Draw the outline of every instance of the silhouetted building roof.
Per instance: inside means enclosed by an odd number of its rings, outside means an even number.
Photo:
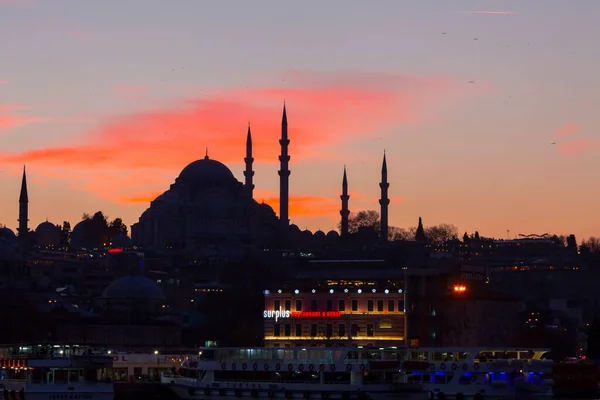
[[[161,288],[153,281],[147,277],[139,276],[126,276],[128,277],[123,277],[110,284],[104,291],[101,297],[104,299],[165,299],[166,297]]]

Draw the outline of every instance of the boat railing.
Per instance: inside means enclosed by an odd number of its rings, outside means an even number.
[[[272,384],[270,385],[279,384],[313,384],[318,383],[318,379],[312,380],[254,380],[248,381],[236,379],[220,379],[208,385],[226,383],[236,383],[236,384],[244,382],[254,384]],[[163,377],[167,379],[174,379],[172,380],[187,382],[193,385],[205,387],[207,384],[206,382],[202,382],[194,378],[183,377],[171,374],[164,374]],[[334,384],[347,385],[350,383],[350,379],[345,381],[337,381],[327,382],[327,384]]]
[[[345,364],[366,364],[371,361],[397,361],[395,360],[388,360],[358,359],[339,359],[335,360],[329,359],[275,359],[277,358],[269,359],[246,359],[242,358],[236,359],[229,358],[213,359],[203,359],[201,358],[196,360],[199,364],[206,363],[224,363],[228,364],[235,363],[239,364],[244,363],[251,365],[255,363],[262,365],[264,363],[296,364],[313,364],[317,365],[322,364],[326,365],[342,363]]]

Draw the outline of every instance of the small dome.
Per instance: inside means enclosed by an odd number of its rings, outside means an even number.
[[[317,230],[314,234],[315,237],[320,238],[325,238],[325,233],[323,231],[319,230]]]
[[[17,238],[15,234],[10,228],[4,227],[0,227],[0,239],[3,239],[7,241],[12,241],[17,240]]]
[[[147,277],[139,276],[127,276],[119,279],[110,284],[104,291],[101,297],[105,299],[132,299],[155,300],[164,300],[166,297],[160,287],[153,281]]]
[[[296,225],[295,224],[291,224],[288,229],[292,232],[300,232],[300,228]]]
[[[89,249],[102,247],[103,245],[102,241],[94,231],[93,224],[91,220],[83,220],[78,223],[74,226],[70,236],[70,243],[71,247],[78,248],[85,248]]]
[[[181,172],[178,179],[184,182],[194,183],[208,180],[213,181],[237,181],[229,168],[219,161],[209,159],[207,155],[204,159],[194,161],[185,167]]]
[[[113,237],[111,241],[112,243],[112,247],[121,248],[127,248],[132,246],[132,242],[130,238],[122,233],[119,233]]]
[[[331,239],[335,238],[339,238],[339,236],[340,236],[338,232],[334,230],[332,230],[328,232],[326,236]]]
[[[35,230],[37,233],[44,232],[52,232],[60,230],[57,226],[47,221],[40,223]]]

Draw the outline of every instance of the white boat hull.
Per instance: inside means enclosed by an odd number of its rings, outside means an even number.
[[[274,383],[262,382],[258,383],[244,382],[223,382],[208,384],[197,383],[185,380],[180,381],[171,379],[170,382],[162,382],[171,389],[178,398],[189,400],[223,397],[256,398],[264,399],[268,398],[287,399],[345,399],[400,400],[425,400],[429,398],[427,392],[423,392],[418,385],[413,385],[415,391],[410,391],[410,387],[400,388],[396,385],[390,384],[371,384],[358,386],[347,384],[294,383]]]

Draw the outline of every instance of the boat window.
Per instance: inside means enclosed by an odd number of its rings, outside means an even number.
[[[214,359],[215,354],[214,350],[204,350],[199,352],[199,359],[204,359],[209,360]]]
[[[69,377],[68,375],[69,382],[78,382],[79,380],[79,375],[80,375],[78,370],[69,370]]]
[[[470,352],[457,352],[457,360],[462,361],[467,360],[470,355]]]
[[[466,372],[461,375],[459,379],[459,384],[471,384],[472,376],[470,373]]]
[[[289,350],[280,349],[276,349],[273,354],[273,358],[279,360],[285,359],[284,358],[284,352],[288,352]]]
[[[431,375],[429,374],[423,374],[422,377],[422,382],[425,383],[430,383],[431,381]]]
[[[357,360],[359,358],[358,356],[358,352],[356,351],[349,351],[346,358],[349,359],[353,360]]]
[[[391,351],[387,350],[383,352],[383,359],[388,360],[397,360],[399,359],[399,355],[397,351]]]
[[[299,358],[298,355],[298,351],[296,350],[291,349],[287,349],[284,351],[283,358],[285,360],[296,360]]]
[[[434,361],[439,361],[448,362],[453,360],[454,356],[452,352],[448,352],[436,351],[435,352],[431,352],[431,360]]]

